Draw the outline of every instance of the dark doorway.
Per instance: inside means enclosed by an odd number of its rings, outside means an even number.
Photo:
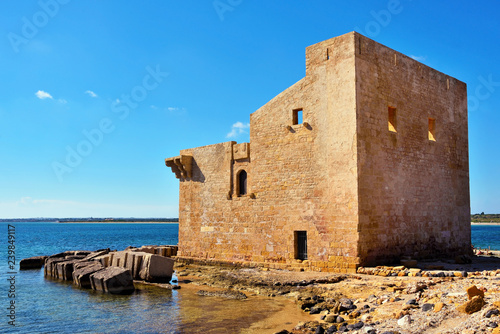
[[[241,170],[238,175],[238,196],[246,195],[247,193],[247,173],[245,170]]]
[[[298,259],[303,260],[307,260],[307,232],[305,231],[295,231],[294,235],[295,239],[295,258]]]

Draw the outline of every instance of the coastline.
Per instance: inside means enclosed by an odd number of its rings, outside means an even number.
[[[147,221],[65,221],[61,222],[57,222],[55,223],[66,224],[82,223],[89,224],[178,224],[178,222],[167,222]]]
[[[471,226],[474,225],[500,225],[500,223],[498,222],[471,222]]]

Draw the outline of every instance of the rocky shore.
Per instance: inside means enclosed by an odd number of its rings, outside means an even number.
[[[491,256],[474,256],[471,263],[457,263],[450,261],[415,263],[416,268],[408,268],[404,266],[367,268],[360,268],[357,274],[331,274],[315,272],[299,272],[261,268],[243,268],[223,267],[178,263],[175,268],[180,285],[191,285],[218,290],[217,293],[200,292],[201,295],[222,297],[233,296],[238,292],[251,296],[258,295],[292,300],[306,314],[312,316],[313,320],[299,322],[295,319],[289,319],[280,332],[275,330],[268,333],[336,333],[340,332],[359,333],[500,333],[500,258]]]

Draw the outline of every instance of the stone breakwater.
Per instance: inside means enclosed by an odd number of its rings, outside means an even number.
[[[171,281],[175,261],[170,257],[176,255],[178,246],[144,246],[139,248],[130,247],[123,251],[113,251],[106,249],[95,251],[68,251],[45,257],[37,257],[24,259],[20,265],[24,269],[40,268],[43,259],[45,277],[73,282],[76,286],[114,294],[129,294],[135,291],[133,280],[157,283],[167,283]]]

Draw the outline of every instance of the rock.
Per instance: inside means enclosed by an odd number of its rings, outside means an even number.
[[[432,310],[433,310],[434,306],[434,304],[426,303],[421,306],[422,311],[426,312]]]
[[[434,307],[434,312],[438,312],[441,311],[445,304],[441,302],[439,302],[435,304]]]
[[[370,326],[365,326],[363,329],[363,333],[369,334],[376,333],[376,329],[374,327]]]
[[[328,334],[332,334],[337,332],[337,326],[335,325],[333,325],[329,327],[326,332]]]
[[[246,299],[247,297],[244,293],[236,291],[229,290],[219,291],[211,291],[199,290],[196,294],[200,296],[205,296],[218,297],[230,299]]]
[[[412,284],[411,284],[407,287],[406,292],[408,294],[413,294],[423,290],[427,288],[427,284],[426,284],[423,282],[417,282]]]
[[[463,304],[457,307],[457,310],[464,313],[471,314],[479,311],[483,307],[485,303],[483,298],[479,295],[478,295],[476,296],[475,296],[470,300]]]
[[[416,299],[410,299],[404,304],[411,305],[417,305],[417,303]]]
[[[344,298],[340,300],[340,307],[339,311],[344,311],[354,309],[358,308],[354,305],[352,300],[347,298]]]
[[[82,267],[75,266],[75,268],[72,275],[73,279],[73,283],[79,287],[84,288],[91,288],[90,275],[104,268],[99,262],[92,262],[94,263]]]
[[[315,334],[324,334],[325,332],[325,331],[323,327],[319,325],[319,326],[316,327]]]
[[[74,268],[74,263],[82,261],[80,260],[70,260],[68,261],[56,262],[57,277],[54,277],[63,280],[71,281],[73,280],[73,276],[72,276]]]
[[[96,272],[90,275],[91,286],[93,290],[98,291],[107,292],[113,294],[128,294],[133,293],[135,289],[133,283],[133,279],[131,274],[129,270],[123,268],[115,267],[109,267],[102,270]]]
[[[484,291],[481,290],[476,287],[476,285],[471,285],[473,286],[468,287],[466,291],[468,296],[469,301],[470,300],[475,296],[482,296],[480,297],[484,298]]]
[[[337,316],[336,321],[338,323],[343,323],[345,320],[343,317],[339,316]]]
[[[405,316],[398,320],[397,323],[398,325],[403,327],[406,326],[410,326],[411,322],[411,318],[410,315],[405,315]]]
[[[492,308],[488,310],[487,310],[484,315],[484,317],[489,318],[493,315],[499,315],[500,313],[500,311],[496,308]]]
[[[325,317],[324,321],[328,323],[335,323],[337,318],[337,316],[333,314],[330,314]]]
[[[365,324],[361,321],[358,322],[352,325],[354,327],[351,327],[355,330],[361,329],[364,325]]]
[[[319,314],[321,312],[321,308],[316,307],[312,307],[314,308],[311,308],[309,313],[312,314]]]
[[[344,332],[348,331],[347,327],[345,326],[341,326],[338,328],[338,332]]]
[[[140,278],[146,281],[151,282],[169,282],[171,279],[173,271],[173,266],[175,262],[172,258],[165,257],[157,255],[151,254],[143,258],[141,265],[141,269],[139,273]]]
[[[291,333],[287,330],[282,330],[278,332],[273,333],[276,334],[289,334]]]
[[[491,328],[495,328],[499,326],[498,325],[496,322],[490,322],[486,325]]]
[[[48,256],[34,256],[36,257],[25,258],[27,259],[22,259],[19,264],[19,268],[20,270],[33,269],[41,269],[43,266],[47,257]]]

